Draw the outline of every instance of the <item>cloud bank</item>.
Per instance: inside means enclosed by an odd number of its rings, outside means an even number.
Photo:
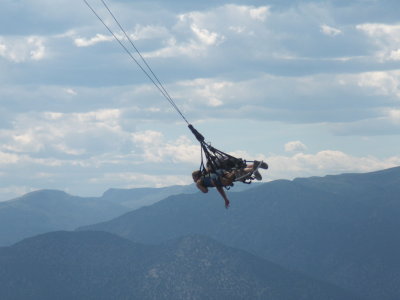
[[[121,1],[107,2],[184,114],[216,145],[249,159],[265,159],[271,168],[263,177],[273,179],[377,170],[398,165],[400,117],[400,27],[396,13],[400,8],[397,1],[351,2],[339,5],[336,1],[272,1],[265,5],[255,1],[247,3],[221,1],[183,4],[173,1],[131,2]],[[159,186],[190,183],[190,172],[199,165],[199,147],[169,104],[83,4],[71,5],[69,1],[30,0],[23,3],[8,1],[0,3],[0,193],[1,201],[38,188],[56,188],[83,195],[98,195],[110,187]],[[99,2],[91,1],[94,6],[123,42],[128,42]]]

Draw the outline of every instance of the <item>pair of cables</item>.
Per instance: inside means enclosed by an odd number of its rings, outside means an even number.
[[[126,39],[132,47],[134,51],[139,55],[139,59],[135,58],[131,50],[125,44],[122,39],[118,37],[116,33],[107,25],[103,19],[89,3],[87,0],[83,0],[88,7],[115,39],[129,56],[139,67],[142,71],[150,80],[153,84],[161,93],[164,97],[171,105],[187,124],[190,125],[188,121],[167,91],[161,82],[140,52],[131,39],[116,17],[112,12],[109,7],[104,0],[100,0],[114,21],[123,33]]]

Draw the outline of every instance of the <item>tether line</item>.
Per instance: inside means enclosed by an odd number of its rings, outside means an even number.
[[[137,53],[141,59],[153,76],[153,77],[157,82],[164,92],[170,102],[175,108],[179,110],[179,109],[176,105],[172,99],[172,98],[162,84],[159,79],[154,72],[135,45],[120,23],[112,12],[107,5],[104,0],[100,0],[113,18],[115,22],[119,27],[122,32],[123,32],[125,36]]]
[[[105,27],[125,51],[151,81],[162,94],[171,105],[188,125],[190,124],[178,107],[159,80],[140,52],[134,44],[129,36],[118,21],[107,5],[104,0],[101,1],[109,13],[113,18],[116,23],[122,31],[127,39],[138,54],[144,63],[147,68],[153,76],[153,78],[147,71],[133,55],[131,52],[116,35],[108,25],[104,21],[87,1],[88,0],[83,0],[89,8]]]

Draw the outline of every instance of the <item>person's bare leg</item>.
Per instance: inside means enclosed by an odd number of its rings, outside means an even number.
[[[203,186],[201,183],[201,182],[200,178],[196,183],[196,187],[201,191],[204,193],[207,193],[208,192],[208,188]]]
[[[225,202],[225,208],[229,208],[230,202],[226,195],[225,191],[224,191],[223,187],[219,186],[216,186],[216,188],[223,198]]]
[[[256,164],[249,164],[251,165],[247,165],[245,169],[243,169],[243,173],[242,174],[250,173],[254,171],[254,169],[256,169],[258,165]],[[262,176],[257,169],[253,174],[254,174],[256,179],[259,181],[263,180],[262,179]]]
[[[247,165],[246,168],[245,168],[242,170],[246,173],[251,172],[254,168],[254,164],[249,164],[251,165]]]

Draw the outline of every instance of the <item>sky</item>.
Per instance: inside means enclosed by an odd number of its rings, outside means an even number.
[[[387,0],[319,1],[296,0],[211,1],[155,0],[151,1],[105,0],[107,4],[188,120],[217,148],[248,160],[265,160],[271,167],[263,173],[264,181],[355,172],[366,172],[400,166],[400,2]],[[83,1],[57,0],[0,0],[0,201],[7,200],[38,189],[56,189],[80,196],[99,196],[109,188],[157,187],[191,183],[191,172],[200,166],[200,148],[186,124],[125,51],[119,45]],[[123,42],[127,42],[100,0],[87,0],[90,4]]]

